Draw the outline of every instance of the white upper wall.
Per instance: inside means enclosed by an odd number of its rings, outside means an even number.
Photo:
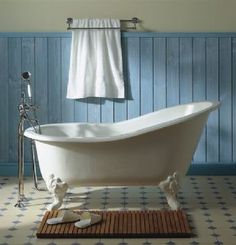
[[[0,0],[0,32],[57,32],[66,31],[67,26],[65,22],[67,17],[82,18],[90,18],[95,17],[100,18],[107,17],[123,19],[129,19],[135,16],[141,19],[142,23],[138,26],[140,31],[159,31],[164,32],[168,31],[185,32],[219,32],[236,31],[236,0]]]

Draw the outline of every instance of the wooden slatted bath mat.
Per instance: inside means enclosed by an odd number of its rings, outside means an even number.
[[[176,211],[169,211],[164,210],[160,211],[95,211],[93,212],[102,215],[102,222],[94,225],[87,228],[81,229],[74,226],[74,223],[68,223],[53,225],[49,225],[45,222],[50,218],[57,217],[58,211],[47,211],[45,214],[36,234],[38,238],[168,238],[191,237],[191,233],[186,214],[182,210]]]

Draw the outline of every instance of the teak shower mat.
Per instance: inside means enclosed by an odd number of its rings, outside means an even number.
[[[135,211],[91,211],[102,215],[102,221],[99,223],[83,229],[78,228],[74,226],[74,223],[68,223],[53,225],[49,225],[45,222],[50,218],[57,217],[58,211],[47,211],[44,216],[36,234],[38,238],[181,238],[191,237],[191,233],[186,214],[182,210],[176,211],[169,211],[165,210],[157,211]]]

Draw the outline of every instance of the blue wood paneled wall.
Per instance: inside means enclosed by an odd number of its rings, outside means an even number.
[[[17,106],[19,102],[21,86],[20,73],[28,69],[32,74],[34,97],[36,102],[40,107],[38,114],[41,123],[66,122],[78,121],[83,122],[115,122],[132,118],[155,110],[182,103],[205,100],[222,100],[222,107],[211,115],[202,136],[193,161],[199,163],[236,163],[236,33],[123,33],[122,38],[122,44],[126,85],[126,100],[87,99],[75,101],[66,99],[67,78],[68,74],[71,38],[70,33],[0,33],[0,109],[1,113],[0,124],[0,164],[17,163],[17,129],[18,115]],[[26,161],[30,161],[30,153],[26,151]]]

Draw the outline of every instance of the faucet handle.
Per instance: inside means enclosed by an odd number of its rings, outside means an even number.
[[[31,104],[30,107],[31,109],[36,110],[40,108],[38,107],[40,106]]]

